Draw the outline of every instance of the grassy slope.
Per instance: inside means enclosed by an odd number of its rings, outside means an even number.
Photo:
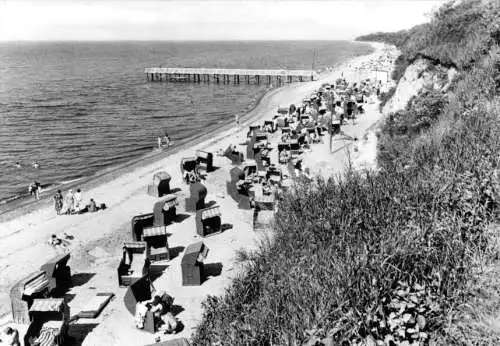
[[[490,258],[492,249],[487,226],[497,217],[499,196],[498,169],[500,162],[499,84],[498,13],[494,0],[442,7],[430,24],[412,29],[400,45],[407,64],[424,55],[437,64],[457,67],[460,76],[446,95],[432,90],[423,92],[411,101],[406,110],[391,117],[382,128],[379,156],[380,172],[349,173],[340,181],[317,181],[314,186],[303,183],[296,193],[284,196],[276,222],[274,244],[263,244],[258,253],[246,255],[247,274],[235,280],[224,296],[207,298],[203,320],[194,336],[194,344],[253,345],[298,345],[314,339],[327,337],[335,344],[354,344],[371,340],[419,341],[425,344],[431,339],[443,341],[445,337],[445,317],[453,306],[461,301],[475,265]],[[447,343],[461,343],[459,339],[447,338]]]

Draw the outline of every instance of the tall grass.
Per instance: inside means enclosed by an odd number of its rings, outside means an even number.
[[[411,101],[405,110],[390,116],[381,129],[378,163],[381,169],[377,173],[348,171],[344,176],[327,180],[317,179],[313,184],[301,182],[294,192],[283,195],[276,218],[274,242],[266,242],[255,254],[239,256],[246,261],[246,273],[237,278],[222,297],[208,297],[204,304],[204,317],[193,338],[195,345],[301,345],[312,340],[326,340],[337,345],[354,345],[371,340],[385,343],[417,341],[424,345],[443,334],[446,311],[463,297],[464,288],[471,275],[471,264],[489,249],[488,225],[497,216],[500,198],[499,174],[500,160],[500,100],[498,95],[499,49],[490,41],[492,26],[480,24],[478,42],[461,46],[457,44],[472,37],[468,30],[476,30],[477,24],[473,22],[479,12],[488,18],[491,4],[483,1],[443,7],[429,25],[412,30],[414,37],[406,37],[404,51],[432,56],[434,61],[458,66],[459,76],[447,94],[432,90],[424,90]],[[421,35],[423,31],[448,40],[442,45],[434,38]],[[414,48],[426,42],[432,44],[419,50]]]

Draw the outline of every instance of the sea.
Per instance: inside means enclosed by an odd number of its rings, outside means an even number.
[[[39,181],[45,189],[91,176],[103,170],[149,154],[155,150],[158,136],[168,132],[174,146],[213,131],[235,120],[235,115],[243,115],[253,108],[269,88],[267,84],[228,84],[175,82],[148,82],[143,69],[147,67],[183,67],[281,69],[323,69],[334,66],[358,55],[367,54],[373,50],[370,45],[346,41],[254,41],[192,42],[18,42],[0,43],[0,206],[27,195],[29,183]],[[38,169],[32,166],[33,161],[40,163]]]

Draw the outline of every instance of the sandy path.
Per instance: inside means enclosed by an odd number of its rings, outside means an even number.
[[[274,115],[278,106],[287,106],[292,103],[298,103],[325,82],[333,82],[343,70],[346,79],[367,78],[358,72],[344,65],[318,81],[292,85],[274,91],[263,98],[261,102],[248,116],[247,120],[240,129],[227,130],[199,144],[153,163],[144,165],[99,186],[83,192],[85,203],[92,196],[98,203],[105,202],[110,208],[97,213],[67,216],[56,216],[53,208],[48,206],[0,224],[0,271],[2,275],[0,286],[0,313],[8,313],[10,309],[9,289],[16,281],[35,270],[44,262],[55,255],[55,251],[45,243],[50,234],[66,232],[75,236],[70,247],[72,258],[70,262],[73,273],[80,273],[82,282],[70,291],[72,314],[76,314],[83,305],[97,290],[115,292],[116,298],[97,320],[79,321],[80,328],[75,328],[73,334],[80,343],[87,334],[92,331],[84,340],[84,345],[139,345],[153,342],[153,335],[135,330],[132,317],[125,309],[122,298],[125,290],[117,287],[116,270],[121,253],[121,242],[130,239],[130,220],[134,215],[151,212],[155,198],[146,195],[146,186],[156,171],[165,170],[172,175],[171,187],[182,189],[176,193],[181,203],[178,213],[187,214],[182,210],[187,186],[181,182],[179,163],[182,157],[192,156],[197,148],[214,152],[231,144],[244,142],[248,124],[259,122]],[[221,273],[208,279],[201,287],[185,287],[181,285],[180,263],[181,253],[169,262],[162,275],[154,281],[154,286],[165,290],[175,297],[175,303],[184,309],[177,316],[185,326],[181,336],[190,336],[202,314],[201,303],[207,294],[215,295],[222,294],[234,276],[241,272],[234,262],[235,251],[241,248],[249,249],[255,246],[264,234],[253,232],[251,224],[251,212],[239,210],[232,199],[225,197],[225,183],[228,178],[231,165],[228,159],[215,156],[214,164],[220,168],[210,174],[205,184],[208,190],[207,201],[214,201],[221,206],[223,223],[231,224],[232,228],[220,234],[203,240],[210,250],[205,263],[211,264],[212,269],[222,266]],[[326,175],[340,171],[345,164],[346,152],[343,148],[349,143],[342,140],[334,140],[334,154],[329,153],[327,135],[323,144],[315,145],[313,151],[305,155],[306,164],[315,172]],[[170,247],[179,251],[199,239],[195,234],[195,218],[191,215],[184,220],[168,227]],[[369,105],[366,113],[357,124],[342,127],[346,134],[361,138],[365,131],[380,118],[376,105]],[[382,54],[379,45],[377,51],[370,55],[353,59],[348,63],[352,68]],[[5,316],[0,322],[4,325],[10,316]]]

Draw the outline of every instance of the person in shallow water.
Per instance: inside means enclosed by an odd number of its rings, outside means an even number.
[[[32,166],[36,169],[38,169],[40,167],[39,163],[35,160],[32,162]]]
[[[19,169],[22,168],[21,164],[19,163],[21,162],[15,162],[14,166]]]

